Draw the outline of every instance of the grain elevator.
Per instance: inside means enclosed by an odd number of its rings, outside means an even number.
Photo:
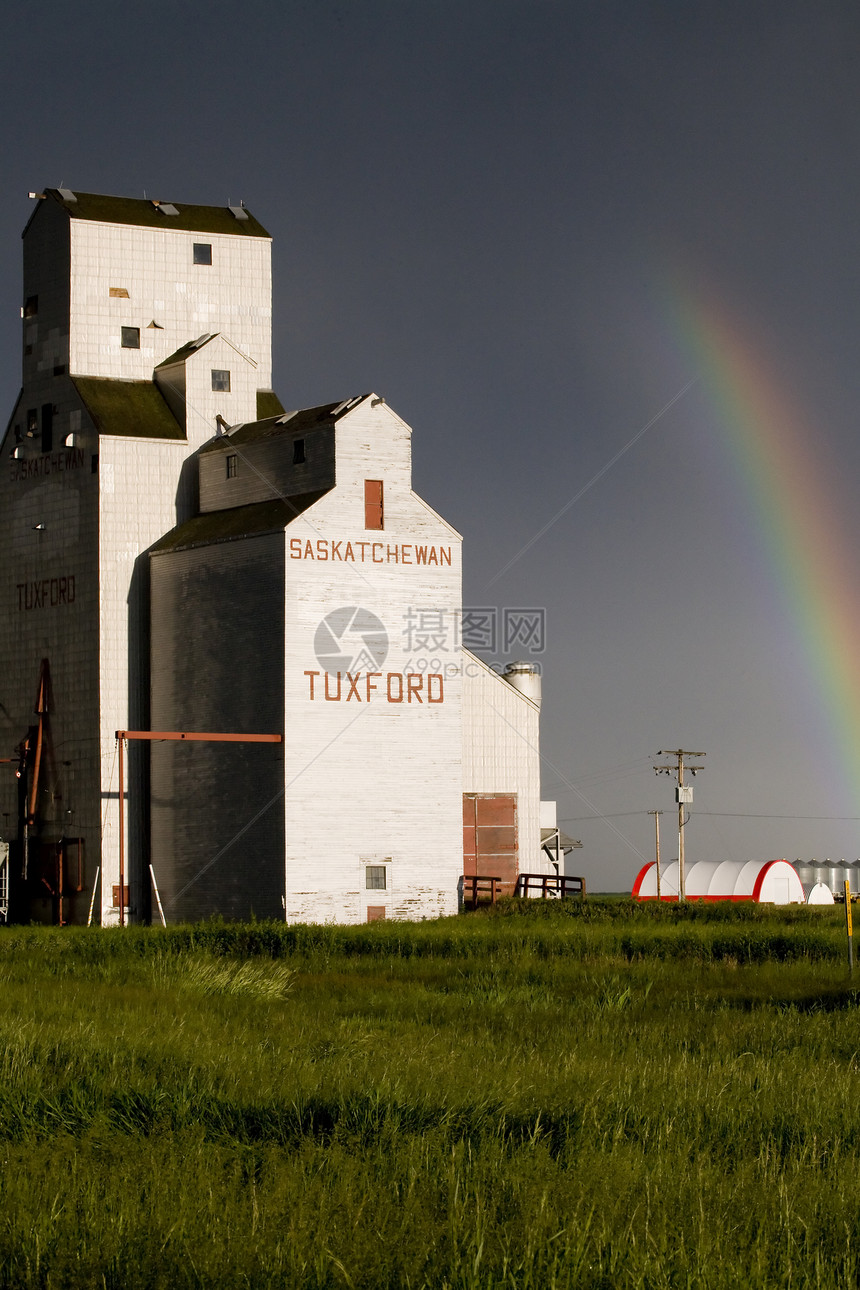
[[[509,668],[507,680],[461,645],[461,536],[411,489],[411,429],[378,393],[288,411],[273,391],[271,371],[271,239],[246,207],[206,207],[50,189],[32,196],[36,206],[24,233],[23,382],[4,437],[0,513],[3,612],[0,637],[0,805],[10,855],[0,876],[0,905],[14,921],[147,921],[155,885],[168,922],[219,915],[319,922],[428,917],[456,911],[464,873],[496,873],[510,891],[519,873],[549,868],[540,844],[539,689],[531,667]]]

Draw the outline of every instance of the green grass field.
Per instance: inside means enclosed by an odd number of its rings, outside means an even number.
[[[0,1080],[0,1285],[50,1287],[458,1287],[855,1287],[860,1279],[860,1024],[857,992],[846,975],[843,913],[833,909],[770,911],[750,906],[635,907],[620,901],[505,906],[496,912],[420,924],[379,923],[358,928],[208,925],[163,930],[0,929],[2,1072]]]

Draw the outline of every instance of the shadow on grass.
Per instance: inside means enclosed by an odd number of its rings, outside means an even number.
[[[807,1013],[830,1013],[850,1010],[860,1006],[860,986],[846,983],[812,991],[801,991],[767,995],[743,993],[724,996],[726,1006],[750,1012],[766,1008]]]

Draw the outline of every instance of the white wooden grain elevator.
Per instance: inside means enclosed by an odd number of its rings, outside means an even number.
[[[210,916],[353,922],[382,917],[420,918],[456,911],[464,872],[497,873],[510,891],[518,873],[550,868],[540,843],[538,696],[530,668],[511,669],[508,681],[461,646],[461,536],[411,489],[411,428],[374,393],[288,412],[271,389],[271,238],[246,207],[202,207],[57,190],[39,193],[24,235],[23,380],[3,441],[0,483],[0,740],[0,823],[10,847],[7,871],[10,918],[68,922],[149,918],[152,864],[168,922]],[[129,740],[120,781],[117,730],[280,735],[281,743]],[[433,629],[433,650],[417,646],[416,623]],[[121,810],[125,885],[119,880]]]

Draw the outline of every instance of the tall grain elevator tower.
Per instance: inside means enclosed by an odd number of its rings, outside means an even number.
[[[266,392],[271,384],[271,241],[266,231],[244,207],[204,207],[50,190],[40,194],[24,235],[22,388],[5,434],[0,482],[0,597],[1,736],[9,749],[31,730],[24,785],[7,770],[0,779],[4,821],[13,838],[11,908],[13,917],[56,921],[61,899],[63,921],[86,921],[96,871],[101,868],[101,920],[118,920],[116,729],[148,726],[148,563],[141,554],[196,506],[192,485],[187,488],[182,463],[215,432],[217,415],[232,424],[280,407]],[[144,756],[134,749],[129,770],[131,846],[139,851],[146,838]],[[142,884],[128,895],[132,908],[142,903]]]

